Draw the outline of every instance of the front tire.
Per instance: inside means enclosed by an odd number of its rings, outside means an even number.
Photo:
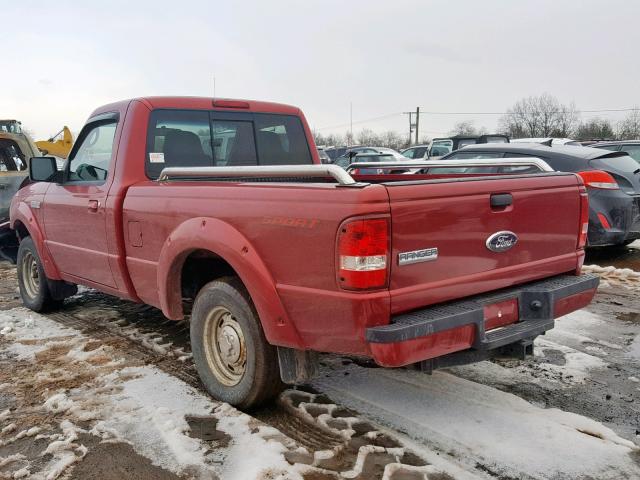
[[[242,409],[250,409],[270,400],[282,390],[276,349],[266,341],[257,313],[245,288],[237,277],[225,277],[206,284],[197,295],[193,307],[190,327],[191,345],[194,360],[200,377],[208,392],[216,398]]]
[[[62,300],[54,299],[49,288],[49,283],[43,268],[42,263],[31,237],[26,237],[20,243],[17,256],[17,273],[20,293],[24,305],[30,309],[37,312],[43,312],[53,310],[58,308],[63,304]]]

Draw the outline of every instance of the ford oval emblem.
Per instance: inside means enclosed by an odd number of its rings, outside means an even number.
[[[518,240],[516,234],[510,231],[500,231],[495,233],[488,237],[486,241],[486,247],[490,250],[494,252],[503,252],[508,250],[515,246]]]

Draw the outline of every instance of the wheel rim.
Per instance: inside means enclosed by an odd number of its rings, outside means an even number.
[[[205,321],[205,352],[210,370],[221,383],[228,386],[235,386],[241,381],[246,369],[246,345],[244,335],[240,325],[227,308],[220,306],[211,310]]]
[[[35,298],[38,296],[40,289],[40,276],[37,261],[32,252],[26,252],[22,260],[22,282],[24,286],[25,292],[30,298]]]

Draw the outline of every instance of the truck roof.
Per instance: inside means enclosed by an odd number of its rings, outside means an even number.
[[[104,105],[96,109],[91,115],[92,117],[99,114],[116,110],[122,110],[133,101],[139,101],[146,104],[150,109],[184,109],[207,110],[217,109],[235,111],[243,111],[273,113],[296,115],[301,115],[300,109],[294,106],[277,103],[251,100],[203,97],[178,96],[151,96],[147,97],[141,97],[124,100]]]

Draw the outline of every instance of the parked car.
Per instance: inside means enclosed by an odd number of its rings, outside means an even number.
[[[28,164],[31,157],[40,155],[39,151],[30,137],[22,130],[20,122],[13,120],[0,120],[0,223],[8,220],[10,203],[13,196],[17,191],[22,183],[27,177]]]
[[[546,138],[527,138],[511,139],[510,142],[513,143],[535,143],[544,144],[548,146],[566,145],[573,146],[583,146],[580,142],[572,139],[566,138],[560,138],[548,137]]]
[[[625,140],[623,141],[618,141],[602,142],[591,145],[590,146],[594,148],[598,148],[605,149],[613,151],[621,151],[625,152],[640,164],[640,140]]]
[[[443,138],[434,138],[431,143],[429,148],[428,155],[429,158],[439,158],[463,147],[469,145],[491,143],[509,143],[510,140],[508,136],[500,134],[488,134],[477,136],[459,135]]]
[[[350,147],[345,149],[343,153],[339,156],[335,158],[333,163],[343,168],[345,168],[352,162],[352,158],[356,155],[360,153],[378,153],[377,149],[373,147],[359,146],[355,147]]]
[[[333,163],[331,159],[328,155],[323,148],[318,147],[318,154],[320,161],[324,164],[328,164]]]
[[[581,176],[587,188],[590,205],[588,246],[616,246],[629,244],[640,237],[640,166],[625,152],[613,152],[608,150],[577,146],[548,146],[537,144],[512,143],[503,145],[472,145],[446,156],[442,159],[463,159],[515,157],[537,157],[545,161],[557,171],[574,172]],[[522,174],[538,171],[533,167],[496,167],[490,170],[478,167],[474,172]]]
[[[406,160],[406,157],[401,154],[401,153],[394,149],[386,147],[374,147],[375,150],[379,153],[393,156],[396,160],[403,161],[401,160]]]
[[[428,158],[429,144],[425,144],[421,145],[416,145],[408,148],[401,151],[401,154],[407,158],[412,159],[424,159]]]
[[[393,162],[397,162],[398,160],[394,155],[385,153],[360,153],[352,157],[351,164],[364,163],[374,163]],[[368,175],[375,174],[381,174],[385,172],[381,169],[369,168],[359,168],[354,170],[354,174]]]
[[[109,104],[94,111],[81,131],[61,172],[52,157],[33,157],[30,166],[31,183],[20,190],[11,203],[11,225],[20,240],[16,273],[23,303],[35,312],[63,307],[63,299],[75,293],[77,284],[161,309],[167,318],[180,321],[189,305],[191,345],[195,365],[205,387],[216,398],[247,409],[276,396],[283,384],[307,381],[317,368],[317,351],[372,357],[381,366],[394,367],[415,364],[424,370],[488,358],[497,353],[520,355],[532,352],[532,339],[553,327],[554,319],[588,304],[596,292],[598,277],[581,274],[588,211],[585,190],[575,175],[553,172],[540,175],[474,178],[402,181],[360,182],[335,165],[321,165],[310,130],[299,108],[265,102],[189,97],[148,97]]]

